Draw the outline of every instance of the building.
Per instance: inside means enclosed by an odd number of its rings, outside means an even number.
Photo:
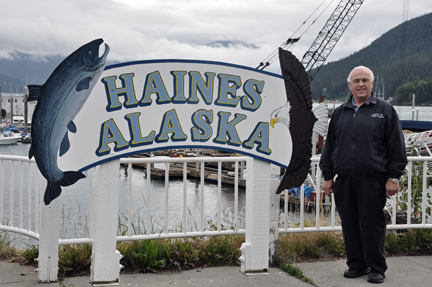
[[[0,90],[0,104],[1,112],[0,123],[4,123],[11,124],[11,111],[14,117],[13,121],[15,125],[21,126],[24,122],[26,101],[26,94],[22,93],[5,93]],[[32,101],[27,104],[27,110],[28,122],[31,122],[31,118],[34,111],[36,105],[36,101]]]

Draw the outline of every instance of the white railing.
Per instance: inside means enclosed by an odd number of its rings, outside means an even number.
[[[0,155],[0,230],[22,234],[39,240],[40,198],[40,176],[34,161],[22,156]],[[5,177],[5,171],[8,171],[8,175]]]
[[[389,198],[386,206],[390,213],[392,222],[386,226],[388,230],[406,229],[432,228],[432,218],[427,213],[427,209],[432,207],[429,203],[428,199],[432,192],[427,189],[427,183],[431,173],[430,168],[428,170],[428,162],[432,162],[432,156],[427,157],[423,156],[410,157],[408,159],[405,176],[407,177],[407,198],[406,202],[407,208],[406,212],[407,216],[407,224],[396,224],[396,215],[400,208],[397,204],[397,198],[400,194],[400,192],[396,195]],[[342,230],[340,224],[338,224],[338,216],[334,202],[334,195],[332,194],[330,200],[326,195],[324,200],[322,197],[323,193],[317,192],[314,204],[315,208],[315,221],[314,219],[315,226],[305,227],[305,209],[304,184],[300,193],[300,200],[299,209],[300,207],[299,222],[290,228],[288,225],[288,204],[289,206],[288,196],[284,196],[284,210],[283,227],[279,229],[279,233],[319,232],[338,231]],[[422,162],[422,196],[421,211],[422,217],[419,223],[411,223],[412,213],[412,180],[413,162]],[[319,161],[319,157],[312,157],[312,166],[316,168],[316,179],[311,184],[315,190],[321,190],[321,185],[322,181],[321,174],[321,170],[317,166]],[[320,211],[324,209],[331,214],[327,215]],[[330,207],[324,203],[329,202]],[[309,225],[312,222],[308,221]]]
[[[116,241],[143,240],[161,238],[181,238],[185,237],[241,234],[245,234],[245,229],[239,228],[238,205],[238,195],[239,163],[246,161],[246,157],[217,157],[213,158],[123,158],[120,162],[128,167],[128,199],[127,234],[123,236],[118,236]],[[182,224],[187,225],[187,187],[186,183],[187,173],[187,163],[199,163],[200,177],[200,207],[199,230],[193,231],[187,231],[191,229],[184,225],[180,232],[169,232],[168,224],[169,220],[167,204],[165,207],[164,231],[151,234],[151,194],[150,181],[148,180],[145,192],[149,208],[146,211],[146,234],[137,235],[132,233],[132,222],[133,218],[132,209],[133,204],[132,195],[132,185],[133,179],[132,166],[138,163],[147,164],[146,179],[151,177],[151,164],[158,163],[165,163],[167,167],[170,163],[181,164],[183,168]],[[42,179],[33,160],[20,156],[1,155],[0,160],[0,230],[22,234],[39,240],[40,203],[44,191],[40,188]],[[289,207],[290,203],[286,195],[283,201],[284,205],[279,232],[284,233],[335,231],[340,231],[341,227],[338,223],[338,217],[333,198],[322,198],[322,193],[317,192],[314,206],[315,226],[305,227],[305,199],[303,189],[300,194],[299,211],[295,212],[299,220],[295,225],[288,223]],[[423,162],[422,192],[423,200],[421,205],[422,217],[420,223],[411,223],[411,216],[407,216],[407,224],[396,224],[397,200],[396,196],[391,197],[388,202],[392,216],[392,223],[387,225],[387,229],[432,228],[431,224],[426,211],[429,206],[427,201],[429,190],[427,190],[428,162],[432,162],[432,157],[408,157],[409,163],[406,171],[408,183],[407,214],[412,214],[411,195],[411,190],[413,162]],[[221,193],[222,162],[231,162],[235,163],[234,180],[235,184],[234,189],[234,230],[221,230],[221,222],[222,206],[220,197]],[[216,230],[206,230],[206,223],[204,217],[204,208],[205,162],[218,162],[218,193]],[[89,238],[58,239],[60,245],[91,243],[93,209],[90,203]],[[165,199],[167,203],[169,198],[169,168],[165,168]],[[315,180],[311,185],[317,190],[321,190],[321,180]],[[89,190],[91,194],[94,183],[93,174],[91,170]],[[312,157],[312,165],[316,167],[320,157]],[[316,178],[322,178],[320,169],[316,168]],[[5,169],[10,172],[7,178],[4,173]],[[10,190],[14,190],[11,196]],[[329,205],[325,205],[326,199]],[[326,210],[325,215],[322,209]]]
[[[123,158],[119,162],[127,166],[128,173],[128,194],[127,235],[121,236],[117,236],[117,241],[144,240],[162,238],[178,238],[208,236],[223,235],[245,234],[245,229],[240,229],[238,208],[239,190],[238,184],[239,178],[239,164],[246,161],[247,157],[208,157],[197,158],[193,157],[183,158],[168,158],[159,157],[155,158]],[[151,175],[151,165],[155,163],[165,163],[165,197],[164,226],[163,231],[152,234],[151,197],[151,193],[150,180],[146,180],[146,198],[147,206],[146,210],[145,227],[146,234],[132,234],[133,214],[133,195],[132,197],[133,175],[132,168],[133,164],[146,164],[146,178],[150,179]],[[181,232],[169,232],[169,217],[168,200],[170,199],[169,180],[169,167],[170,163],[179,164],[183,167],[183,182],[182,217],[181,221],[183,225]],[[200,203],[199,230],[193,231],[187,231],[191,228],[186,226],[187,222],[187,163],[200,163]],[[206,174],[204,163],[209,163],[214,162],[218,163],[217,182],[218,182],[217,197],[217,221],[215,224],[218,230],[206,230],[206,224],[204,214],[204,189]],[[221,230],[221,224],[222,204],[221,200],[222,184],[222,162],[230,162],[234,163],[234,210],[233,229],[225,230]],[[90,220],[90,238],[59,239],[59,244],[64,245],[88,243],[92,243],[92,217]],[[92,186],[94,185],[92,172],[90,172],[90,182]],[[90,204],[90,217],[93,213],[92,204]],[[94,192],[91,187],[90,193]]]

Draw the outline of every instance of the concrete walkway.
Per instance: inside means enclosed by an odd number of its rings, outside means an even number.
[[[144,273],[136,274],[120,274],[120,286],[149,286],[153,287],[166,286],[182,286],[186,287],[203,286],[242,286],[249,287],[280,286],[312,286],[295,278],[278,268],[270,268],[267,275],[244,275],[239,271],[240,267],[236,267],[216,267],[177,272],[162,272],[155,274]],[[387,262],[389,267],[386,274],[387,278],[381,286],[407,286],[411,287],[424,286],[432,286],[432,256],[406,256],[402,257],[388,257]],[[332,261],[304,263],[297,264],[308,278],[312,279],[316,286],[327,286],[331,287],[346,286],[354,287],[361,286],[371,286],[372,284],[367,282],[367,276],[354,279],[345,279],[342,272],[346,269],[345,260]],[[58,283],[44,284],[37,284],[37,275],[34,271],[34,267],[24,266],[14,263],[0,262],[0,286],[16,287],[45,286],[91,286],[89,282],[90,276],[68,278],[64,281],[64,285]]]

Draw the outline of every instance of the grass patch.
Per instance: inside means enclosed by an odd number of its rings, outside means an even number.
[[[0,259],[3,260],[14,262],[20,262],[22,251],[17,249],[14,245],[12,240],[9,237],[7,233],[3,232],[4,233],[0,233]]]
[[[345,249],[343,237],[341,232],[319,232],[315,233],[300,233],[284,234],[279,236],[279,255],[283,260],[292,262],[323,259],[330,258],[340,258],[345,256]]]
[[[237,261],[241,254],[239,249],[244,240],[244,236],[215,236],[208,238],[168,239],[163,239],[143,241],[138,241],[122,242],[117,244],[117,248],[124,257],[120,260],[125,272],[155,272],[158,270],[185,270],[198,267],[233,265]]]
[[[59,266],[58,277],[61,278],[72,276],[76,276],[89,274],[90,270],[92,249],[92,246],[88,244],[79,244],[77,245],[67,245],[59,247]]]
[[[385,249],[387,254],[396,256],[403,255],[432,255],[432,229],[412,229],[405,232],[393,233],[389,231],[386,236]]]

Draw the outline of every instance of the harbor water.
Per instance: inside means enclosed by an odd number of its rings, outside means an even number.
[[[145,234],[147,208],[150,208],[152,232],[158,233],[164,231],[165,217],[165,180],[150,178],[151,204],[148,203],[147,194],[147,176],[141,168],[133,168],[131,176],[127,171],[127,167],[121,166],[119,173],[120,184],[119,197],[119,216],[120,230],[127,231],[128,209],[128,177],[132,176],[132,215],[133,233]],[[89,188],[90,184],[88,171],[85,171],[86,178],[80,180],[72,186],[62,188],[62,192],[59,198],[60,202],[60,216],[59,220],[60,228],[59,234],[60,238],[79,238],[88,237],[89,217]],[[201,191],[200,181],[188,179],[186,183],[187,187],[187,223],[183,224],[183,180],[174,178],[169,180],[169,230],[182,231],[183,226],[186,226],[188,231],[201,229],[200,223],[201,203],[200,195]],[[216,225],[218,208],[217,204],[218,190],[217,183],[206,182],[204,186],[204,204],[205,230],[209,230],[213,224]],[[223,184],[221,188],[221,220],[224,228],[228,229],[234,224],[234,187]],[[0,146],[0,154],[27,156],[30,145],[19,143],[16,145]],[[245,188],[239,186],[238,212],[239,228],[245,228],[244,216],[245,212]],[[3,216],[6,221],[9,214],[8,167],[5,163],[4,171],[5,183]],[[15,215],[17,212],[18,197],[15,193],[14,197]],[[18,168],[15,164],[15,185],[18,186],[17,178]],[[23,226],[27,226],[24,218]],[[35,171],[31,171],[34,177]],[[14,221],[18,220],[16,215]]]
[[[412,106],[394,106],[395,109],[398,114],[400,120],[409,120],[428,121],[432,121],[432,106],[418,106],[414,107],[414,113]],[[342,104],[344,104],[341,102],[328,102],[328,109],[332,109],[336,108]],[[314,103],[314,106],[318,104]]]

